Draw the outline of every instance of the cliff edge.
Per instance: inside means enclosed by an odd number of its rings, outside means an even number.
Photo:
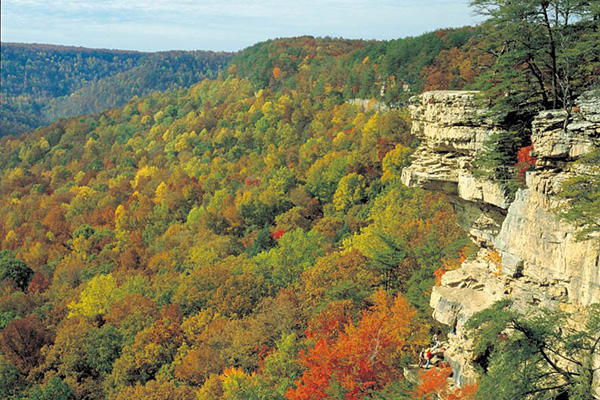
[[[411,99],[410,111],[413,121],[413,132],[422,142],[414,154],[412,165],[403,170],[402,180],[405,185],[441,191],[449,195],[456,209],[460,222],[480,248],[476,259],[465,261],[459,269],[447,272],[442,279],[442,284],[433,288],[430,302],[436,320],[453,327],[447,356],[451,359],[458,385],[471,383],[476,379],[470,343],[462,327],[470,316],[490,306],[497,300],[509,298],[522,307],[540,306],[575,311],[600,300],[600,238],[596,236],[583,241],[575,240],[576,228],[558,217],[555,210],[561,201],[556,195],[562,182],[577,172],[570,163],[600,144],[600,92],[590,92],[580,97],[571,116],[562,110],[544,111],[534,119],[532,129],[532,144],[537,159],[534,171],[526,172],[526,188],[518,190],[514,198],[508,198],[501,183],[474,176],[474,160],[488,138],[505,129],[486,116],[486,111],[475,91],[431,91]]]

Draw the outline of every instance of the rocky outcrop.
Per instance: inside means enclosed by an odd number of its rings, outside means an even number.
[[[358,106],[361,110],[368,111],[387,112],[390,108],[383,102],[378,101],[374,99],[366,99],[357,98],[348,100],[348,103],[352,105]]]
[[[463,331],[463,325],[470,316],[503,298],[511,298],[520,306],[540,306],[574,310],[600,301],[600,241],[598,237],[579,242],[575,240],[576,228],[557,217],[555,210],[561,203],[556,194],[562,182],[575,173],[569,163],[600,144],[600,92],[589,93],[581,97],[571,116],[563,111],[545,111],[533,121],[532,141],[537,159],[535,170],[527,173],[526,188],[518,190],[513,199],[508,198],[501,184],[475,176],[472,163],[486,140],[504,129],[486,116],[475,92],[435,91],[426,93],[413,99],[410,108],[413,124],[413,132],[423,142],[413,156],[413,164],[402,172],[403,184],[444,192],[451,197],[459,218],[459,222],[481,247],[476,259],[467,261],[457,270],[448,272],[443,276],[441,286],[434,287],[430,301],[436,320],[453,327],[447,354],[452,361],[459,384],[470,383],[474,378],[470,343]]]
[[[503,188],[496,183],[477,178],[473,174],[473,164],[476,154],[483,149],[484,142],[492,135],[503,130],[493,121],[484,117],[485,110],[481,107],[476,92],[462,91],[432,91],[412,99],[410,110],[413,121],[412,131],[423,142],[413,156],[413,164],[402,172],[402,182],[408,186],[416,186],[431,190],[442,191],[462,201],[456,202],[460,224],[479,242],[490,245],[497,234],[505,217],[509,202],[503,193]]]

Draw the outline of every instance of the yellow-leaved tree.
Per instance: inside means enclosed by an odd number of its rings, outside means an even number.
[[[350,207],[363,201],[366,195],[366,187],[367,185],[366,180],[363,176],[353,172],[343,177],[340,181],[333,197],[333,205],[337,211],[347,211]]]
[[[77,316],[90,318],[100,314],[106,314],[112,305],[123,298],[123,291],[117,285],[116,279],[110,274],[96,276],[87,282],[85,289],[81,293],[79,301],[71,302],[68,306],[70,310],[69,317]]]

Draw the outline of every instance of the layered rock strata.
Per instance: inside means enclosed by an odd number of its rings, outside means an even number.
[[[452,327],[448,356],[452,361],[459,384],[471,383],[475,376],[469,342],[462,327],[471,315],[490,306],[497,300],[511,297],[520,307],[539,306],[575,310],[600,301],[600,239],[595,237],[579,242],[575,240],[576,228],[558,218],[555,209],[561,204],[556,194],[564,180],[576,173],[570,163],[600,144],[600,91],[581,96],[571,116],[563,111],[546,111],[537,116],[533,122],[532,141],[537,159],[535,170],[527,173],[526,188],[518,190],[513,199],[509,199],[499,183],[476,177],[472,172],[475,158],[491,135],[504,129],[486,116],[476,92],[456,91],[433,91],[412,99],[410,110],[413,121],[413,132],[422,142],[413,157],[413,164],[402,172],[402,180],[405,185],[446,192],[453,201],[460,223],[481,247],[476,259],[467,261],[457,270],[447,272],[443,277],[441,286],[434,287],[430,302],[437,320]]]

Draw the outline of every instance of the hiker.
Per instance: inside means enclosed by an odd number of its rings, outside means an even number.
[[[433,357],[433,353],[432,355],[431,349],[427,349],[426,356],[426,362],[425,369],[429,368],[431,360]]]

